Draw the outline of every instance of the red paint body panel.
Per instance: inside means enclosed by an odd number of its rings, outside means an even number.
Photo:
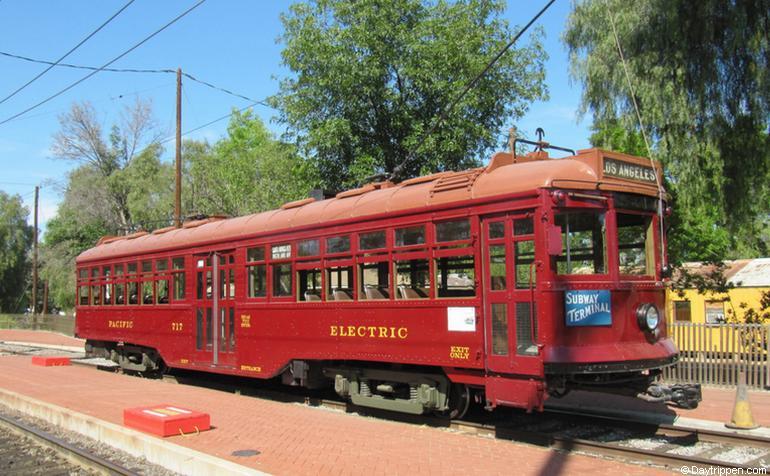
[[[67,366],[71,365],[71,361],[69,357],[38,356],[34,356],[31,358],[31,362],[33,365],[44,366]]]
[[[93,293],[115,280],[100,273],[101,267],[184,257],[185,298],[159,305],[78,305],[76,333],[89,340],[156,348],[168,366],[269,379],[281,373],[293,360],[388,364],[440,368],[454,382],[485,389],[488,403],[538,409],[546,397],[547,366],[653,361],[665,364],[677,355],[662,318],[657,341],[639,328],[635,314],[640,303],[654,303],[663,314],[665,289],[659,279],[661,262],[653,255],[655,272],[647,276],[620,276],[614,191],[633,193],[640,197],[657,197],[654,186],[602,176],[602,151],[590,150],[570,159],[542,161],[498,155],[486,169],[439,174],[398,184],[378,184],[347,192],[331,200],[299,202],[275,211],[231,219],[186,224],[184,229],[105,241],[78,257],[79,289]],[[606,216],[606,273],[599,275],[557,275],[553,233],[556,213],[593,210]],[[565,326],[564,292],[583,289],[611,291],[611,325],[584,327]],[[439,260],[472,255],[473,297],[438,298],[436,283]],[[212,282],[201,277],[214,267],[201,264],[213,253],[226,258],[225,268],[230,295],[221,302],[229,319],[226,326],[200,330],[208,323],[196,313],[214,312],[211,303],[197,294],[212,293]],[[394,300],[397,291],[394,263],[425,259],[432,284],[425,300]],[[388,262],[387,300],[363,300],[362,264]],[[265,295],[249,298],[248,249],[266,247],[260,265],[266,268]],[[350,300],[330,301],[325,291],[333,268],[352,267]],[[523,271],[512,265],[518,245],[529,240],[534,244],[528,271],[537,278],[530,288],[512,285]],[[462,219],[469,220],[469,237],[448,244],[437,240],[437,223]],[[505,248],[507,289],[493,289],[490,279],[490,247]],[[304,301],[298,288],[299,272],[316,269],[320,270],[320,301]],[[516,327],[520,305],[534,310],[529,354],[517,348],[517,340],[527,338]],[[507,310],[505,353],[493,349],[493,307]],[[288,296],[273,297],[277,286],[270,272],[288,262],[294,279]],[[426,227],[423,242],[397,248],[395,230],[418,225]],[[451,326],[451,307],[471,308],[476,320],[460,331]],[[358,248],[361,234],[386,230],[386,244],[374,251]],[[349,251],[327,252],[326,238],[349,235]],[[652,211],[622,212],[644,214],[652,220],[651,241],[658,250],[665,244]],[[296,254],[300,241],[319,239],[318,254],[305,257]],[[234,335],[221,341],[201,342],[196,336],[227,333],[231,327]],[[174,270],[153,267],[154,285],[169,278]],[[271,246],[290,244],[291,256],[271,256]],[[557,200],[550,189],[556,183],[568,183],[577,193],[561,190]],[[506,230],[503,236],[491,237],[489,226],[497,221]],[[519,219],[533,222],[524,234],[512,231]],[[643,165],[645,160],[615,153],[613,158]],[[117,280],[122,283],[142,280],[140,274]]]
[[[125,409],[123,413],[123,420],[125,426],[163,437],[200,432],[210,430],[210,415],[205,413],[167,404],[148,406]]]

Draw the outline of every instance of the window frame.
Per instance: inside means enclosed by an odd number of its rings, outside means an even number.
[[[656,279],[659,259],[658,253],[659,247],[659,239],[657,229],[657,222],[658,218],[655,213],[647,212],[640,210],[634,210],[615,208],[613,211],[613,238],[616,266],[619,278],[626,281],[643,280],[647,281]],[[646,233],[644,255],[645,253],[645,274],[626,274],[621,271],[620,256],[620,235],[618,223],[619,215],[630,215],[648,217],[650,220]]]
[[[572,280],[576,281],[585,280],[589,281],[600,280],[609,280],[616,276],[616,252],[612,250],[616,248],[616,236],[612,230],[615,225],[614,211],[605,206],[598,206],[594,207],[587,206],[583,207],[574,207],[554,208],[552,212],[553,217],[552,221],[554,225],[559,226],[557,223],[557,216],[568,214],[585,214],[604,215],[603,250],[604,272],[600,273],[587,273],[583,274],[569,273],[559,273],[558,268],[559,259],[560,255],[552,257],[552,272],[555,277],[560,280]],[[567,232],[561,226],[562,237]],[[566,253],[567,246],[563,245],[563,253]],[[536,242],[536,254],[537,252],[537,240]]]
[[[390,260],[391,272],[391,278],[394,296],[393,299],[397,302],[422,302],[436,299],[434,277],[435,273],[432,253],[427,250],[421,250],[417,251],[411,251],[407,252],[393,253]],[[399,292],[398,275],[398,262],[408,261],[419,260],[426,261],[428,266],[427,272],[428,282],[428,292],[426,297],[422,298],[400,298],[395,294]]]

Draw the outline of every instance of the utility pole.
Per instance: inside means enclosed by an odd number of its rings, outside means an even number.
[[[176,165],[175,205],[175,213],[174,217],[175,221],[175,225],[177,228],[181,227],[181,166],[181,122],[182,118],[181,113],[182,74],[182,73],[180,68],[178,68],[177,73],[176,115],[176,155],[175,159]]]
[[[31,311],[34,316],[36,313],[38,278],[38,230],[39,186],[36,186],[34,196],[34,219],[33,242],[33,271],[32,294],[32,300]]]
[[[48,285],[48,280],[45,280],[44,283],[43,297],[42,308],[42,314],[47,316],[48,312],[48,294],[49,290]]]

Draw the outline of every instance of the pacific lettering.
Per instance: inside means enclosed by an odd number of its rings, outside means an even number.
[[[122,328],[129,329],[133,328],[133,321],[121,321],[123,320],[117,321],[109,320],[108,323],[108,327],[111,328]]]

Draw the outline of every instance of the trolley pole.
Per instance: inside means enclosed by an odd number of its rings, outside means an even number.
[[[175,225],[177,228],[181,227],[181,166],[181,119],[182,121],[181,108],[182,76],[181,68],[178,68],[177,73],[176,113],[176,144],[175,165],[176,169],[175,192],[175,214],[174,212]]]
[[[32,296],[31,311],[34,316],[36,313],[38,278],[38,220],[39,198],[39,186],[36,185],[34,195],[34,218],[33,241],[33,257]]]

